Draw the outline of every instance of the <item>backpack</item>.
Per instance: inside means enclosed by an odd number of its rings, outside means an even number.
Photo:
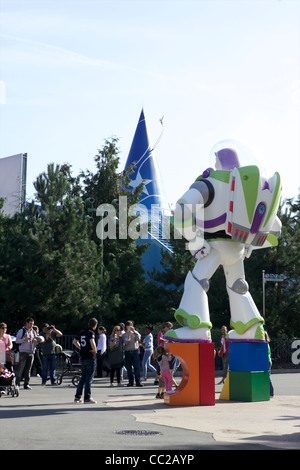
[[[13,349],[13,352],[17,353],[19,352],[19,348],[20,344],[16,343],[15,344],[15,345]],[[21,340],[24,336],[26,331],[26,328],[24,327],[22,327],[23,333],[21,337]],[[34,336],[36,336],[35,332],[34,331]]]
[[[13,350],[13,352],[17,353],[19,352],[19,348],[20,344],[16,343],[15,344]],[[23,333],[21,337],[21,339],[24,337],[26,330],[24,327],[22,327]]]

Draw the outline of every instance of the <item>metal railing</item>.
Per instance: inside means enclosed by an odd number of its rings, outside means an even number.
[[[300,339],[292,339],[278,338],[276,339],[271,339],[270,347],[271,347],[272,368],[285,368],[300,369]],[[57,342],[62,346],[64,350],[73,350],[75,349],[72,343],[73,339],[76,335],[64,335],[58,339],[57,337]],[[217,370],[221,368],[222,364],[220,360],[216,354],[216,358],[215,365]]]
[[[300,339],[275,339],[271,341],[270,345],[271,349],[272,368],[300,368]]]

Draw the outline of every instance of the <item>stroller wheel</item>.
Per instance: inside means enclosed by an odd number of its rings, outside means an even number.
[[[56,379],[57,385],[61,385],[62,381],[62,375],[58,375]]]
[[[81,378],[81,376],[77,375],[76,375],[72,378],[72,382],[74,386],[77,386],[78,385]]]

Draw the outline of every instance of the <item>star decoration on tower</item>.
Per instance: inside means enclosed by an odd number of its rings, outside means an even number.
[[[143,179],[141,175],[139,170],[138,169],[135,180],[130,180],[132,181],[128,184],[133,188],[135,188],[137,187],[142,183],[144,183],[143,192],[149,195],[149,193],[146,187],[147,185],[148,184],[152,182],[154,180],[148,179]]]

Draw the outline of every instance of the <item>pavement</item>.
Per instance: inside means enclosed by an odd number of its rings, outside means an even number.
[[[21,385],[19,397],[3,396],[0,400],[0,449],[13,450],[102,450],[103,459],[118,455],[134,455],[134,451],[149,451],[164,455],[171,452],[185,455],[202,450],[249,450],[300,449],[300,370],[291,370],[271,374],[276,396],[265,402],[239,402],[220,400],[219,396],[222,389],[217,372],[215,377],[216,389],[216,406],[191,406],[171,407],[165,404],[163,400],[155,398],[157,388],[151,376],[143,387],[126,387],[127,380],[123,380],[124,387],[110,387],[109,378],[95,378],[92,387],[92,394],[97,404],[74,404],[75,388],[71,381],[71,376],[64,377],[61,386],[42,386],[39,377],[31,377],[31,390],[24,390]],[[182,379],[175,376],[178,382]]]

